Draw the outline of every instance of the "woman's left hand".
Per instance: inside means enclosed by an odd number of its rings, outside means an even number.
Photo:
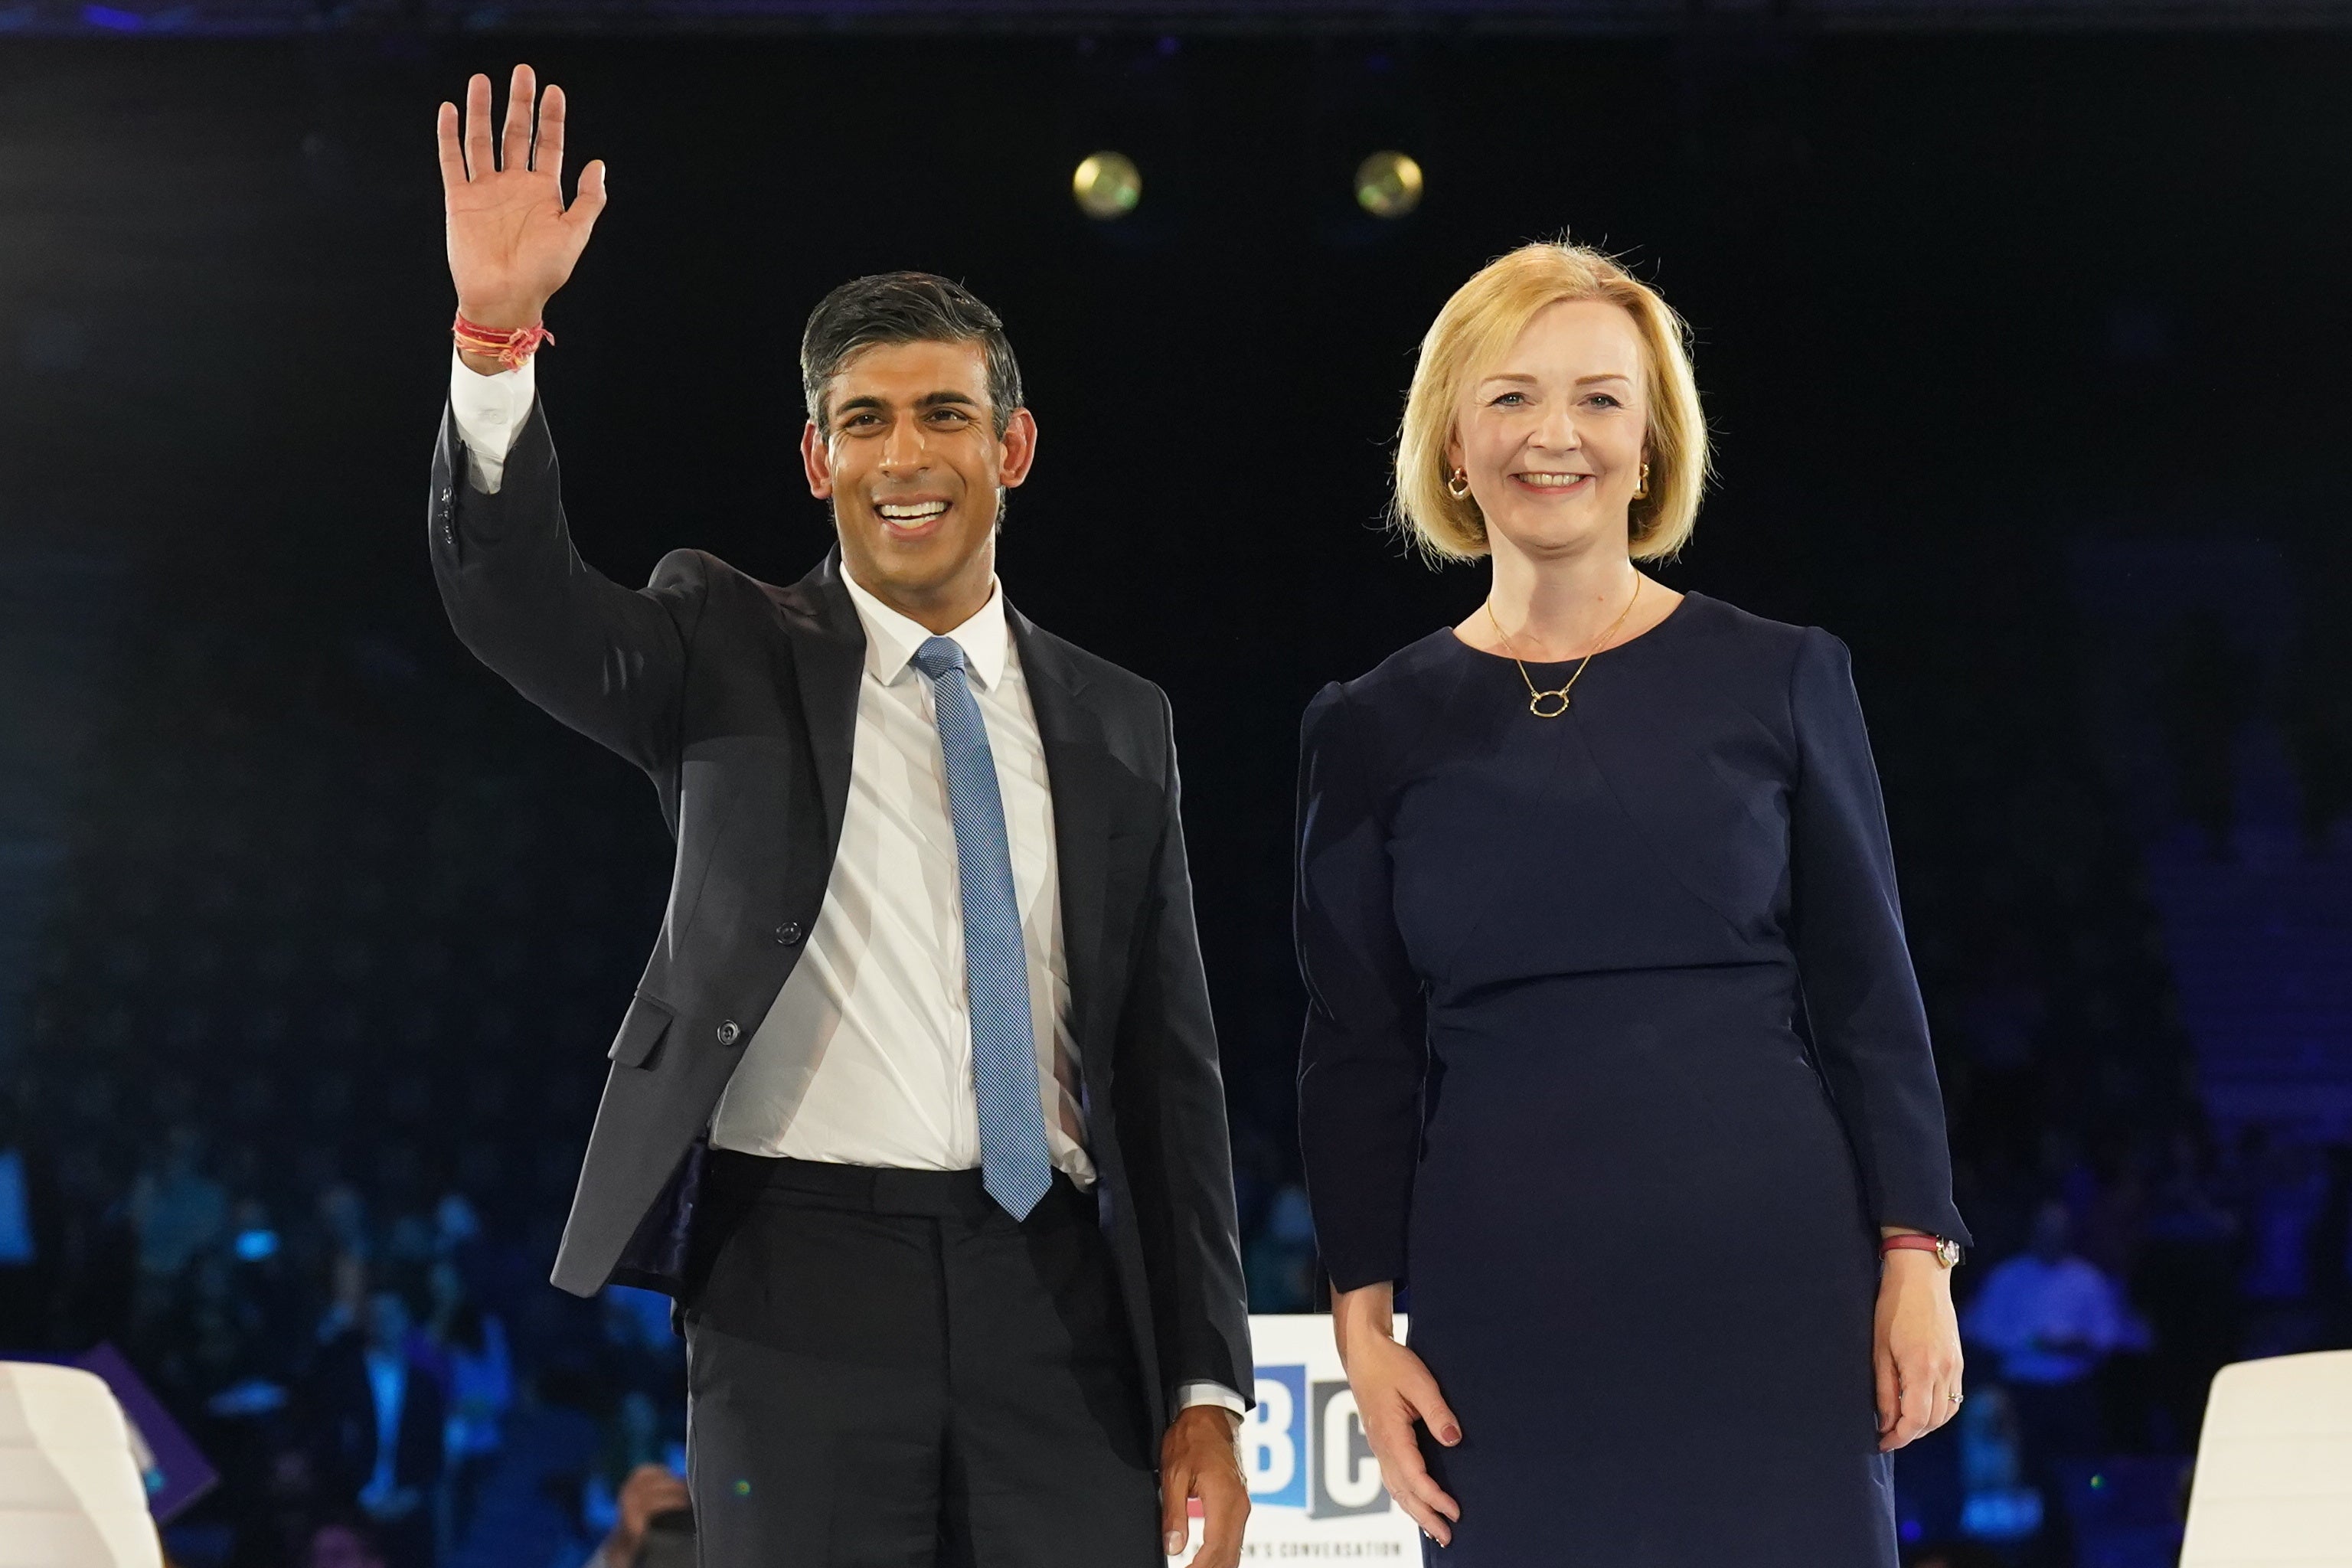
[[[1884,1258],[1875,1312],[1874,1347],[1877,1418],[1882,1453],[1902,1447],[1942,1425],[1958,1413],[1962,1387],[1963,1355],[1950,1290],[1950,1273],[1931,1253],[1900,1248]]]

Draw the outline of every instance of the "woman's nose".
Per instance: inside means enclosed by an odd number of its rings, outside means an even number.
[[[1574,451],[1580,447],[1580,439],[1573,417],[1565,410],[1553,409],[1546,411],[1534,434],[1535,442],[1546,451]]]

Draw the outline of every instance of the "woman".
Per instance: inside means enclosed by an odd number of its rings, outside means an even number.
[[[1948,1420],[1962,1396],[1948,1268],[1967,1237],[1952,1205],[1939,1092],[1898,914],[1881,799],[1842,644],[1656,584],[1633,563],[1673,556],[1690,533],[1706,469],[1704,428],[1679,321],[1658,296],[1596,251],[1566,244],[1528,246],[1488,266],[1449,301],[1423,342],[1397,451],[1397,512],[1433,557],[1493,560],[1492,591],[1479,610],[1317,697],[1304,721],[1297,929],[1310,1002],[1299,1082],[1305,1163],[1343,1359],[1389,1490],[1431,1537],[1430,1563],[1608,1568],[1892,1568],[1897,1559],[1887,1453]],[[1409,1283],[1411,1349],[1390,1337],[1395,1291]]]

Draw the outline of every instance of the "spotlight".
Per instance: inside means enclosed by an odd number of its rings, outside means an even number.
[[[1097,220],[1115,220],[1133,211],[1139,200],[1142,185],[1139,171],[1131,158],[1115,151],[1100,151],[1087,157],[1077,166],[1071,180],[1074,197],[1080,209]]]
[[[1358,167],[1353,181],[1357,202],[1369,213],[1382,219],[1401,218],[1417,208],[1423,192],[1423,174],[1416,160],[1400,151],[1385,150],[1370,154]]]

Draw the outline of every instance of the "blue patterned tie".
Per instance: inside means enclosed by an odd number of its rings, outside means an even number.
[[[1007,826],[987,733],[968,679],[964,651],[950,637],[932,637],[910,660],[932,682],[936,721],[945,763],[961,898],[975,1091],[985,1189],[1014,1219],[1024,1219],[1050,1187],[1053,1169],[1046,1140],[1022,926],[1011,865]]]

